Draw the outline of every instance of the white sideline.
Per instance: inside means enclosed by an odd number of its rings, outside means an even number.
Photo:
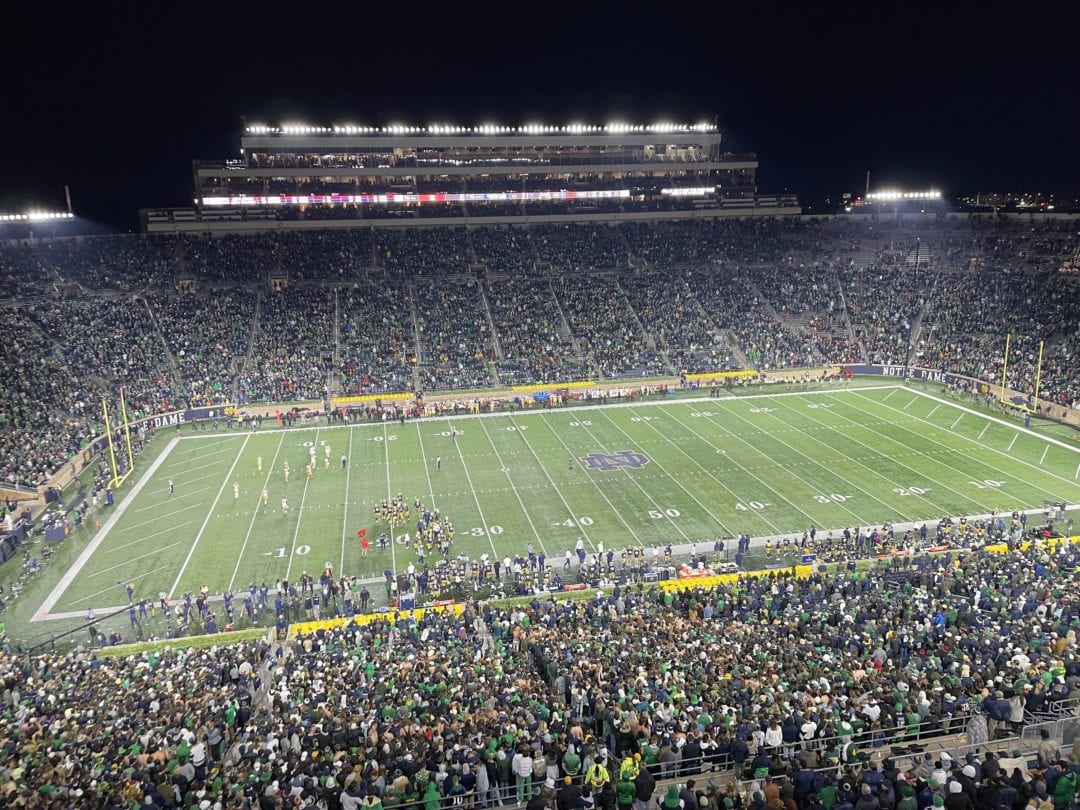
[[[942,399],[934,395],[912,388],[908,388],[912,393],[952,407],[1017,431],[1030,435],[1039,439],[1080,454],[1080,447],[1072,446],[1053,437],[1040,434],[1033,430],[975,410],[961,404]]]
[[[672,544],[673,556],[687,556],[695,550],[710,558],[712,553],[711,543],[705,539],[696,543]],[[801,539],[802,531],[781,535],[758,535],[751,538],[751,547],[762,548],[767,540],[778,541],[784,538]],[[935,526],[937,519],[930,519],[893,524],[895,530],[899,532],[916,529],[924,522],[928,527]],[[85,616],[84,612],[76,611],[49,614],[45,620],[77,619]],[[125,606],[124,605],[94,608],[98,614],[106,614],[121,611]],[[385,582],[383,577],[379,576],[358,580],[362,583],[369,585]],[[1017,510],[1026,515],[1042,515],[1045,510],[1041,508]],[[843,528],[818,529],[818,534],[826,534],[831,531],[836,535],[842,534]],[[966,515],[970,521],[990,519],[990,513],[980,515]],[[728,545],[726,555],[729,560],[734,556],[730,547],[735,538],[723,538]],[[219,594],[209,596],[209,601],[213,603],[222,602],[224,598]],[[557,558],[551,562],[551,568],[561,568]],[[1080,504],[1068,504],[1067,508],[1071,510],[1080,508]],[[664,544],[656,543],[655,547],[662,549]],[[645,558],[651,562],[652,558],[649,553]],[[950,516],[958,519],[959,514]],[[115,585],[105,590],[113,590]],[[869,527],[868,523],[859,525]],[[852,528],[856,525],[850,524]]]
[[[604,405],[595,404],[589,405],[562,406],[550,409],[543,408],[515,411],[458,414],[448,413],[409,419],[407,424],[433,423],[450,418],[454,420],[470,420],[480,418],[495,418],[511,416],[517,418],[537,415],[591,411],[598,407],[610,408],[629,408],[746,400],[796,396],[806,397],[818,394],[829,395],[901,388],[905,387],[901,382],[886,384],[836,388],[825,388],[803,391],[789,391],[769,394],[765,393],[721,396],[682,397],[664,400],[659,398],[628,402],[615,402]],[[271,433],[360,428],[393,427],[399,424],[393,420],[340,425],[311,424],[289,428],[270,428],[256,433]],[[177,438],[183,441],[245,435],[241,432],[227,433],[188,434]]]
[[[60,616],[50,616],[52,609],[104,540],[112,528],[133,502],[146,484],[170,455],[172,451],[177,445],[179,440],[175,437],[169,441],[161,454],[153,462],[124,499],[120,503],[87,545],[73,564],[64,574],[31,619],[32,623]],[[77,616],[83,616],[81,612],[75,612]]]

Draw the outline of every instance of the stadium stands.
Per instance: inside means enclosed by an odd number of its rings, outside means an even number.
[[[581,808],[583,795],[600,805],[676,810],[681,789],[705,808],[771,806],[813,810],[836,795],[838,804],[921,795],[929,808],[971,788],[968,810],[995,810],[1007,788],[1025,801],[1053,795],[1055,808],[1068,810],[1077,797],[1077,755],[1063,756],[1056,733],[1075,715],[1078,548],[1031,546],[1027,551],[915,557],[873,576],[843,571],[796,580],[789,570],[731,583],[684,589],[624,588],[574,601],[537,596],[527,604],[466,603],[460,613],[389,614],[302,631],[291,643],[258,641],[201,649],[165,649],[109,659],[89,653],[0,656],[4,711],[0,717],[0,798],[6,806],[147,807],[494,807],[527,803],[536,810]],[[1020,748],[1024,770],[999,772],[999,759]]]
[[[911,221],[805,218],[704,220],[463,228],[410,228],[292,231],[226,237],[102,237],[0,247],[0,298],[21,310],[6,325],[11,346],[3,402],[19,403],[3,434],[17,436],[15,425],[68,425],[35,440],[43,449],[6,463],[7,474],[28,482],[46,479],[90,427],[67,402],[94,403],[125,385],[129,406],[143,414],[198,403],[322,400],[329,394],[451,389],[564,381],[582,377],[627,378],[751,367],[770,370],[840,362],[909,363],[990,380],[1000,380],[1005,333],[1013,335],[1007,382],[1031,393],[1040,340],[1045,342],[1040,397],[1063,406],[1080,402],[1077,344],[1080,287],[1075,276],[1057,272],[1077,252],[1077,229],[1067,220],[937,217]],[[56,391],[61,368],[71,393],[41,396],[44,377]],[[270,292],[270,277],[289,279],[285,292]],[[198,292],[176,294],[182,278],[195,281]]]

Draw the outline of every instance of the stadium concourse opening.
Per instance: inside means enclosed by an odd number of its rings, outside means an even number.
[[[0,792],[5,807],[491,807],[719,810],[723,808],[1069,808],[1076,800],[1078,548],[1071,526],[1080,497],[1077,223],[1070,215],[987,217],[892,209],[888,216],[800,217],[796,199],[757,193],[755,156],[725,153],[712,125],[578,125],[472,128],[248,127],[241,162],[196,162],[194,208],[146,212],[143,236],[63,239],[21,222],[0,222],[0,339],[5,347],[0,473],[8,500],[3,518]],[[124,415],[122,452],[110,451],[104,411]]]

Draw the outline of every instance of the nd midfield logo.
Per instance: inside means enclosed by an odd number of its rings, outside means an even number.
[[[642,453],[631,450],[624,450],[613,454],[593,453],[583,458],[587,468],[602,471],[610,471],[624,468],[639,469],[645,466],[651,460]]]

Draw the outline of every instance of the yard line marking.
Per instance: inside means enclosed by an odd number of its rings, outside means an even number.
[[[194,522],[195,521],[188,521],[177,526],[173,527],[141,537],[138,539],[113,548],[107,549],[103,554],[110,554],[116,551],[145,541],[164,534],[175,531]]]
[[[982,509],[988,509],[993,510],[996,506],[987,504],[978,498],[960,491],[929,474],[917,470],[909,465],[896,461],[917,476],[923,477],[940,487],[947,490]],[[975,473],[969,468],[958,467],[947,460],[948,454],[941,456],[936,456],[923,451],[914,450],[916,455],[929,461],[936,465],[962,475],[966,479]],[[912,447],[884,432],[877,432],[878,436],[899,446],[907,452],[913,451]],[[872,412],[848,402],[848,406],[862,413],[874,416]],[[904,427],[897,422],[897,427],[922,439],[924,435]],[[854,424],[859,424],[857,420],[836,411],[839,416]],[[944,430],[949,430],[933,423],[926,423]],[[975,459],[974,464],[988,465]],[[967,439],[959,434],[953,433],[961,438]],[[959,452],[950,447],[953,453]]]
[[[752,477],[767,490],[782,501],[790,505],[800,512],[815,525],[817,521],[810,515],[784,496],[780,492],[754,473],[751,469],[742,464],[732,456],[728,454],[727,458],[743,471]],[[721,422],[717,421],[715,417],[704,417],[705,421],[719,427],[728,435],[736,439],[770,461],[773,466],[777,466],[775,460],[760,451],[742,437],[730,430]],[[676,420],[716,450],[721,449],[708,439],[697,432],[686,423],[681,420]],[[755,510],[768,525],[779,534],[779,529],[761,511]],[[724,408],[726,412],[735,413]]]
[[[181,495],[169,498],[167,501],[155,503],[150,505],[133,509],[133,513],[137,513],[143,511],[160,508],[167,503],[171,503],[186,497],[208,491],[211,487],[204,487],[204,488],[185,493]]]
[[[567,514],[571,517],[575,517],[574,512],[568,503],[562,492],[557,486],[541,462],[535,451],[528,442],[525,436],[525,432],[515,424],[513,414],[510,414],[509,419],[511,423],[515,427],[516,433],[523,441],[530,452],[537,465],[546,476],[552,488],[559,497],[567,511]],[[579,525],[577,530],[581,531],[582,535],[592,548],[596,548],[589,537],[586,528]],[[632,535],[634,534],[632,529],[623,521],[624,525]],[[616,514],[621,519],[621,515]]]
[[[985,504],[952,488],[940,481],[900,461],[897,454],[889,456],[878,449],[859,440],[850,435],[830,426],[813,415],[805,415],[810,419],[828,427],[833,432],[840,436],[843,440],[852,441],[866,448],[873,454],[885,456],[914,474],[918,478],[925,478],[945,490],[949,491],[965,500],[977,505],[981,508],[987,508]],[[895,488],[901,488],[900,484],[865,464],[854,459],[850,459],[879,477]],[[922,499],[926,503],[945,514],[946,510],[927,496],[923,494]],[[867,426],[837,411],[833,411],[839,417],[857,426],[866,428]],[[907,517],[904,513],[900,512],[899,507],[893,506],[874,498],[891,510],[895,510],[898,514]],[[894,443],[898,444],[906,450],[910,449],[883,433],[877,433],[883,438]],[[926,454],[919,453],[927,458]],[[944,467],[948,465],[941,462]]]
[[[193,479],[187,480],[181,478],[178,482],[179,484],[184,485],[192,484],[200,482],[209,478],[216,478],[216,473],[211,473]]]
[[[49,613],[86,564],[102,543],[112,528],[176,447],[178,439],[174,437],[169,442],[159,457],[153,461],[142,478],[138,479],[127,497],[120,502],[69,569],[64,574],[31,619],[32,623],[49,618]]]
[[[458,456],[462,463],[469,489],[472,493],[475,502],[483,525],[484,533],[488,538],[494,555],[494,559],[499,559],[499,554],[490,535],[490,524],[488,523],[484,514],[471,479],[467,464],[462,455],[458,452]],[[449,428],[453,429],[453,425],[448,417],[446,421]]]
[[[964,415],[962,412],[960,415],[954,422],[951,426],[950,429],[955,429],[956,425],[961,421]]]
[[[119,585],[114,584],[90,595],[71,602],[72,605],[80,604],[117,588]],[[168,563],[159,567],[127,579],[128,582],[132,583],[142,578],[166,569],[170,567]],[[83,617],[82,612],[67,612],[69,613],[55,614],[50,618],[58,619]]]
[[[824,471],[843,481],[847,485],[862,493],[886,508],[887,512],[895,512],[905,518],[911,517],[903,512],[899,508],[880,499],[867,490],[854,483],[841,473],[827,467],[777,436],[773,438]],[[805,437],[830,450],[840,453],[846,460],[859,466],[895,487],[899,486],[896,482],[869,466],[818,438],[811,432],[801,432]],[[780,402],[776,404],[804,417],[814,423],[825,427],[832,432],[840,433],[825,422],[813,415],[800,413],[793,408]],[[863,522],[861,516],[842,503],[836,503],[859,521]],[[841,434],[842,438],[850,439],[873,451],[868,445]],[[793,471],[790,471],[792,475],[805,483],[811,484]],[[772,418],[784,423],[779,416],[767,414]],[[750,422],[740,415],[736,414],[741,421]]]
[[[155,555],[164,550],[181,544],[184,541],[178,541],[171,544],[157,548],[145,554],[132,558],[127,559],[120,563],[105,569],[88,574],[85,579],[89,579],[122,567],[138,560]]]
[[[222,448],[224,449],[211,453],[207,453],[199,456],[200,459],[212,458],[221,455],[232,452],[232,448]],[[181,462],[175,463],[165,469],[172,469],[184,466],[187,462],[182,460]],[[201,469],[210,466],[219,462],[211,462],[213,463],[188,468],[188,470],[194,470]]]
[[[734,536],[730,530],[711,510],[681,484],[676,477],[671,475],[656,458],[650,460],[684,491],[710,517],[716,522],[725,533]],[[655,432],[706,472],[705,468],[667,437],[649,421],[645,423]],[[606,419],[630,441],[634,441],[622,428],[602,411],[597,412]]]
[[[291,569],[294,557],[306,498],[306,494],[313,476],[311,477],[305,477],[304,487],[301,498],[300,506],[297,514],[296,525],[288,562],[285,580],[291,582]],[[317,448],[320,429],[316,428],[313,444]],[[310,463],[314,463],[314,457],[312,454]]]
[[[778,435],[772,435],[773,440],[781,443],[785,447],[805,459],[819,469],[837,478],[848,486],[857,489],[870,499],[879,503],[889,511],[894,511],[904,517],[909,517],[893,505],[882,500],[860,486],[849,481],[847,477],[826,467],[819,461],[812,458],[793,445],[786,442]],[[859,465],[864,469],[877,475],[882,481],[886,481],[896,487],[896,482],[872,469],[857,459],[848,456],[847,460]],[[777,464],[794,477],[809,487],[812,493],[815,487],[813,482],[807,480],[796,472],[790,469],[791,465]],[[826,448],[842,455],[842,451],[824,442],[810,432],[801,433],[811,440]],[[862,522],[862,517],[858,512],[854,512],[845,502],[832,501],[839,507],[853,517],[856,522]],[[748,424],[755,424],[751,420],[744,417],[732,408],[725,408],[736,418]],[[778,416],[767,414],[769,418],[779,421],[783,424],[788,424]],[[850,440],[875,452],[877,450],[857,440]],[[811,416],[807,418],[826,427],[824,422]],[[794,414],[801,413],[788,405],[782,405]],[[757,449],[759,453],[771,459],[770,455],[763,450]],[[792,503],[791,499],[787,499],[788,503]],[[782,404],[778,401],[777,406]]]
[[[916,401],[914,397],[908,404],[904,406],[901,410],[906,411],[908,407]]]
[[[940,405],[936,405],[927,415],[926,418],[929,419],[940,407]]]
[[[390,471],[389,442],[386,437],[388,434],[387,428],[385,423],[383,423],[383,441],[387,489],[388,497],[388,501],[393,500]],[[396,540],[394,536],[394,526],[390,524],[390,545],[392,557],[392,564],[391,568],[396,575]]]
[[[1018,437],[1019,433],[1013,434],[1013,436],[1011,441],[1007,448],[1006,452],[1010,452]]]
[[[889,399],[897,390],[901,390],[899,388],[895,388],[884,398],[883,402]]]
[[[210,508],[204,521],[192,543],[190,550],[169,592],[170,599],[176,590],[184,573],[205,530],[213,515],[221,496],[229,482],[251,434],[246,434],[243,443],[236,453],[234,460],[227,474],[223,480],[220,488]]]
[[[981,440],[983,436],[986,432],[990,426],[990,422],[988,420],[987,422],[983,429],[980,433],[976,440],[976,441]]]
[[[177,457],[191,454],[207,448],[219,446],[227,442],[231,438],[238,438],[240,434],[217,434],[210,434],[215,437],[226,436],[219,441],[203,444],[197,444],[189,449],[179,450],[172,454]],[[189,435],[176,437],[179,441],[198,440],[203,438],[203,437]]]
[[[944,427],[927,423],[932,427],[950,433],[967,442],[971,442],[985,449],[1004,456],[1014,462],[1028,466],[1044,474],[1058,479],[1072,486],[1076,486],[1073,482],[1049,470],[1043,469],[1022,459],[1010,456],[1007,451],[1002,451],[989,445],[978,442],[948,429]],[[1018,433],[1025,433],[1080,454],[1080,448],[1076,448],[1051,437],[1041,435],[1023,427],[1015,426],[995,417],[982,415],[963,406],[941,401],[945,403],[1011,428]],[[1032,488],[1041,490],[1045,494],[1054,495],[1044,488],[1022,479],[1021,480]],[[913,390],[917,395],[937,400],[936,396]],[[862,399],[875,404],[882,404],[873,399],[859,395]],[[904,431],[917,435],[921,435],[898,424]],[[988,462],[980,462],[983,466],[992,467]],[[883,405],[891,410],[898,410],[891,406]]]
[[[210,462],[210,463],[188,468],[184,471],[193,471],[210,467],[219,466],[222,462]]]
[[[1030,435],[1054,445],[1062,447],[1076,453],[1080,453],[1080,448],[1052,437],[1040,434],[1034,430],[1010,423],[997,417],[986,415],[960,404],[941,399],[934,395],[915,389],[910,389],[913,394],[946,404],[973,415],[979,416],[1017,431]],[[865,397],[861,397],[870,401],[876,401]],[[987,446],[987,449],[995,449]]]
[[[1049,444],[1047,444],[1044,449],[1044,451],[1041,458],[1040,459],[1039,465],[1041,466],[1045,460],[1049,448]]]
[[[201,504],[197,503],[180,509],[160,515],[150,520],[130,526],[126,526],[118,531],[122,532],[127,532],[140,527],[157,523],[163,518],[178,514],[200,506]]]
[[[430,461],[426,456],[423,443],[422,432],[420,429],[420,422],[418,419],[415,423],[421,454],[421,463],[423,464],[431,498],[431,505],[433,509],[437,507],[436,496],[432,484],[429,467]]]
[[[496,458],[501,469],[503,470],[511,489],[518,500],[522,510],[532,530],[534,535],[538,541],[545,556],[547,556],[547,551],[544,545],[543,540],[525,506],[518,488],[513,484],[508,467],[503,461],[501,456],[491,437],[489,432],[484,422],[480,422],[481,427],[492,448],[495,452]]]
[[[349,435],[349,441],[347,453],[345,492],[345,498],[343,512],[343,525],[341,558],[339,572],[338,576],[344,576],[346,537],[348,530],[348,516],[349,494],[352,451],[352,447],[354,432],[350,430]]]
[[[1077,470],[1074,476],[1074,480],[1080,479],[1080,464],[1078,464],[1077,469]]]
[[[674,520],[667,512],[641,485],[634,475],[631,474],[630,470],[624,467],[622,470],[630,481],[640,490],[642,494],[664,517],[672,526],[686,541],[691,542],[689,537],[686,533]],[[607,451],[607,447],[603,442],[598,442],[591,430],[583,421],[581,425],[593,441],[597,441],[602,450]]]
[[[252,514],[251,520],[241,548],[238,554],[236,565],[227,590],[232,590],[241,562],[252,532],[254,524],[259,513],[259,507],[258,505],[261,500],[261,490],[258,495],[258,500],[255,508]],[[284,434],[282,434],[274,456],[269,466],[263,489],[267,488],[271,477],[275,468],[275,463],[283,443],[284,439]]]

